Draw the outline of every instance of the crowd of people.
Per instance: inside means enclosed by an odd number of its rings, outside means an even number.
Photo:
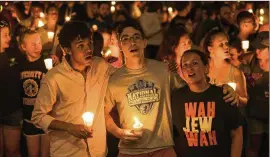
[[[21,2],[0,2],[0,157],[106,157],[144,157],[148,156],[159,157],[264,157],[269,156],[269,10],[269,2],[236,2],[192,2],[188,1],[170,2],[139,1],[129,2],[116,1],[90,2],[59,1],[51,2],[47,1],[41,2],[23,1]],[[89,111],[93,114],[90,124],[81,116]],[[52,68],[48,64],[47,59],[51,59]]]

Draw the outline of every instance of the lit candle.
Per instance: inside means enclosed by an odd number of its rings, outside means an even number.
[[[92,27],[93,30],[96,31],[98,30],[98,26],[94,24]]]
[[[263,24],[264,20],[264,18],[265,17],[261,16],[259,18],[259,23],[262,24]]]
[[[264,13],[264,9],[260,9],[259,13],[260,11],[260,15],[263,15]]]
[[[40,17],[42,18],[46,17],[45,16],[43,12],[40,12]]]
[[[232,82],[229,82],[228,85],[231,86],[235,91],[236,89],[236,83]]]
[[[91,112],[86,112],[82,115],[83,121],[84,119],[84,124],[87,126],[92,126],[94,117],[94,114]]]
[[[66,16],[65,19],[65,21],[70,21],[71,18],[68,16]]]
[[[38,27],[40,27],[44,26],[44,24],[40,19],[38,22]]]
[[[173,8],[171,7],[170,8],[169,6],[168,11],[170,14],[173,12]]]
[[[251,13],[253,13],[253,10],[251,9],[247,10]]]
[[[112,1],[111,4],[114,5],[117,3],[114,1]]]
[[[134,116],[134,118],[135,124],[134,122],[133,129],[136,131],[140,131],[142,129],[143,125],[136,116],[135,118]]]
[[[52,41],[54,36],[54,32],[47,32],[48,37],[49,41]]]
[[[48,59],[44,59],[45,65],[48,70],[52,69],[53,65],[53,62],[51,58],[46,58]]]
[[[242,47],[245,51],[246,53],[247,51],[247,50],[249,47],[249,40],[245,40],[243,41],[242,42]]]
[[[104,57],[110,56],[109,55],[113,52],[109,49],[104,52],[104,51],[101,52]]]
[[[113,14],[115,11],[115,6],[111,6],[111,7],[110,9]]]

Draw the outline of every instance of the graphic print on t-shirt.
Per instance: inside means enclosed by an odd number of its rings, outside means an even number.
[[[158,102],[160,98],[159,95],[159,90],[155,85],[153,82],[149,81],[141,80],[137,80],[137,81],[128,87],[128,92],[126,95],[127,100],[130,107],[134,107],[135,106],[140,113],[143,114],[147,114],[152,110],[154,102]]]
[[[216,131],[212,129],[212,122],[214,117],[215,119],[215,102],[207,102],[206,106],[204,102],[188,102],[190,103],[185,103],[185,108],[186,126],[183,128],[187,141],[189,147],[204,147],[216,145],[218,144],[216,137]]]
[[[23,104],[26,105],[34,105],[36,97],[38,93],[39,89],[39,82],[45,74],[40,71],[24,71],[22,72],[21,73],[21,78],[23,81],[23,87],[24,91]]]

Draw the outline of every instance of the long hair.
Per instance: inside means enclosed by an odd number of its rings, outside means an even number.
[[[178,46],[180,38],[188,34],[188,33],[184,27],[179,26],[177,27],[173,27],[168,29],[165,33],[161,44],[157,55],[157,60],[161,60],[161,61],[165,59],[173,58],[177,57],[175,55],[175,48]]]

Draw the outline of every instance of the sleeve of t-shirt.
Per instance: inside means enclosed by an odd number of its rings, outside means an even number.
[[[186,82],[182,79],[178,73],[174,72],[169,72],[170,82],[171,90],[174,90],[185,86],[186,84]]]
[[[111,92],[111,88],[108,86],[106,93],[104,103],[105,101],[105,107],[111,108],[112,109],[116,104],[115,100],[112,93]]]
[[[227,127],[229,130],[233,130],[237,128],[243,124],[243,117],[240,112],[238,107],[236,105],[232,105],[229,103],[225,103],[224,101],[224,108],[225,116],[226,120],[225,118],[225,123]]]

